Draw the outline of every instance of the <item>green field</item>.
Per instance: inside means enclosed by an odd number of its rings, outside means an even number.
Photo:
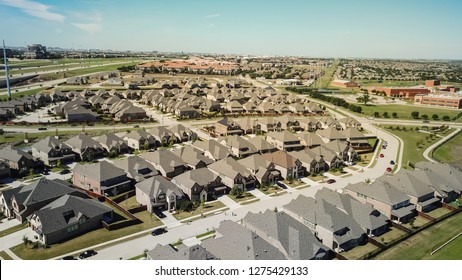
[[[109,71],[113,71],[122,66],[127,66],[135,64],[137,62],[121,62],[119,63],[110,65],[106,65],[97,67],[86,68],[67,71],[65,73],[67,78],[68,77],[83,75],[90,74],[100,72]],[[43,79],[50,80],[63,78],[64,73],[50,73],[52,74],[48,74],[40,75]]]
[[[404,144],[403,158],[402,159],[403,168],[407,168],[407,162],[409,161],[415,164],[420,161],[425,161],[425,158],[423,156],[423,152],[431,145],[436,142],[441,138],[435,137],[432,139],[426,137],[430,137],[430,134],[425,133],[421,132],[416,132],[414,129],[417,127],[405,126],[400,126],[400,131],[396,130],[396,126],[391,126],[394,128],[390,130],[390,126],[386,125],[382,127],[389,132],[397,136],[403,140]],[[406,127],[406,131],[402,130]],[[417,145],[420,141],[421,145]],[[414,130],[411,131],[410,128]]]
[[[383,113],[388,111],[388,115],[392,118],[392,113],[395,112],[398,114],[397,119],[413,119],[411,115],[412,111],[418,111],[421,116],[425,114],[428,115],[429,119],[431,120],[433,114],[437,114],[439,116],[439,120],[441,120],[443,116],[447,115],[452,119],[458,115],[462,110],[453,110],[437,108],[432,108],[416,106],[400,105],[393,104],[389,105],[368,105],[367,106],[361,105],[362,109],[362,114],[370,116],[374,116],[374,112],[379,112],[379,118],[383,118]],[[456,120],[461,122],[461,119]]]
[[[337,62],[336,60],[331,66],[325,69],[325,73],[320,79],[320,80],[310,86],[310,87],[329,88],[330,86],[330,84],[333,78],[333,75],[337,68],[339,64],[338,60]]]
[[[433,155],[432,155],[437,161],[445,163],[450,163],[462,168],[462,133],[458,133],[457,135],[447,142],[434,150]]]
[[[395,80],[397,81],[389,80],[391,81],[385,80],[381,82],[383,83],[377,83],[377,80],[358,80],[357,82],[363,86],[369,87],[370,86],[384,87],[401,86],[411,86],[424,85],[425,81],[424,80],[412,81],[401,81]]]
[[[405,260],[436,259],[443,259],[447,260],[452,259],[462,259],[462,250],[460,249],[462,245],[462,236],[455,240],[433,255],[429,255],[432,251],[443,244],[462,231],[462,213],[459,213],[423,231],[378,255],[375,259],[384,260]]]

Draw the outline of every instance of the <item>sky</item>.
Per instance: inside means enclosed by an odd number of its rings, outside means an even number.
[[[24,46],[35,43],[56,47],[82,49],[105,49],[143,51],[184,52],[261,55],[286,55],[316,57],[342,57],[424,59],[462,59],[462,0],[405,0],[373,0],[330,0],[316,1],[304,0],[133,0],[129,1],[109,0],[0,0],[0,26],[4,27],[0,33],[7,46]]]

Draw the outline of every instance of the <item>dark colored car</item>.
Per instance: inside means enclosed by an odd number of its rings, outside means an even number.
[[[380,158],[383,158],[384,156],[384,154],[380,154]]]
[[[154,213],[158,218],[162,218],[161,219],[166,217],[167,216],[163,213],[161,212],[163,211],[157,210],[159,211],[154,211]]]
[[[139,128],[141,126],[137,125],[132,126],[135,128]]]
[[[395,161],[393,160],[391,160],[390,163],[391,165],[395,165]]]
[[[336,183],[336,180],[332,179],[328,179],[326,182],[328,183],[326,184],[331,184]]]
[[[70,172],[70,170],[68,169],[64,169],[60,171],[59,174],[64,175],[65,174],[69,174]]]
[[[154,230],[153,230],[151,234],[151,235],[155,236],[163,234],[167,232],[168,231],[164,228],[159,228]]]
[[[93,250],[88,250],[84,252],[79,255],[79,259],[84,259],[88,258],[97,254],[97,252]]]
[[[45,127],[39,127],[38,130],[44,131],[42,130],[47,130],[47,128]]]
[[[277,185],[282,188],[285,189],[288,187],[284,184],[278,181],[276,181],[276,185]]]
[[[44,169],[42,172],[43,175],[49,175],[49,170],[48,169]]]
[[[78,260],[73,256],[66,256],[61,259],[63,260]]]

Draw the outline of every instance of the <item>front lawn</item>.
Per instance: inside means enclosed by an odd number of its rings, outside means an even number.
[[[269,195],[275,194],[279,192],[281,192],[284,190],[282,189],[276,185],[272,185],[274,186],[266,187],[261,187],[259,190],[263,192],[264,194]]]
[[[212,212],[218,209],[225,207],[225,206],[222,202],[218,201],[215,202],[204,204],[204,207],[200,206],[198,207],[194,210],[190,212],[179,211],[172,215],[178,220],[182,220],[194,216],[202,214],[205,214],[209,212]]]
[[[255,198],[255,196],[248,192],[244,192],[244,193],[238,196],[233,195],[229,194],[228,195],[229,199],[230,198],[237,203],[239,203],[245,201],[250,200]]]

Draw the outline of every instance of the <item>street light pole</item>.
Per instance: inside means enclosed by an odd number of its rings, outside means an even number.
[[[11,92],[9,78],[8,64],[8,60],[6,54],[6,52],[5,43],[3,39],[3,52],[4,58],[5,70],[6,80],[7,90],[8,98],[11,99]]]

